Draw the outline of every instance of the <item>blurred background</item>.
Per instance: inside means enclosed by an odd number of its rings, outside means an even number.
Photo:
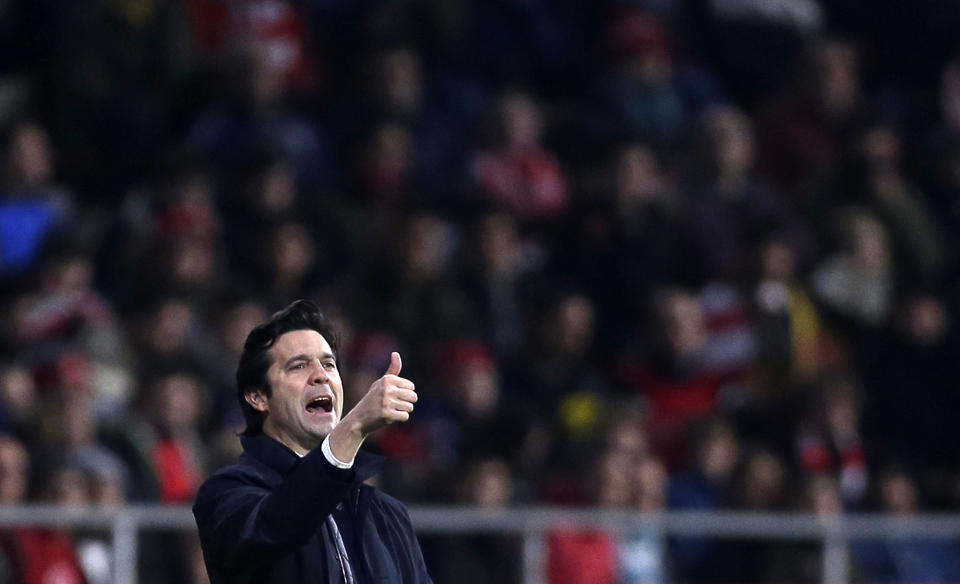
[[[956,510],[960,501],[960,356],[956,318],[960,297],[960,4],[954,1],[782,0],[0,0],[0,511],[38,503],[65,506],[188,505],[206,474],[237,457],[242,420],[232,377],[248,329],[297,297],[316,298],[338,326],[348,406],[386,369],[392,349],[404,354],[404,375],[416,381],[421,400],[410,423],[390,427],[368,442],[390,459],[378,486],[412,505],[453,504],[495,509],[547,506],[653,511],[790,511],[822,516],[871,511],[903,517]],[[548,534],[544,573],[550,583],[820,582],[823,556],[817,544],[573,529]],[[0,530],[0,582],[73,584],[113,582],[109,532],[20,526]],[[957,539],[900,537],[855,542],[844,552],[852,581],[960,582]],[[521,582],[522,546],[514,536],[476,533],[421,538],[436,583]],[[139,582],[205,582],[192,534],[142,532],[139,539]]]

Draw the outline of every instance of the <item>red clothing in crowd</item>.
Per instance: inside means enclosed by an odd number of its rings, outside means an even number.
[[[14,529],[3,541],[3,549],[7,553],[14,581],[20,584],[88,584],[76,555],[73,539],[66,533],[53,529]]]
[[[619,582],[616,541],[607,533],[596,531],[561,531],[551,532],[548,537],[548,580],[550,584],[615,584]]]
[[[153,452],[155,466],[157,473],[161,495],[161,500],[165,503],[182,503],[192,501],[200,484],[202,477],[190,453],[189,447],[177,440],[162,440],[157,442]]]
[[[545,218],[558,215],[566,208],[568,201],[568,190],[566,180],[556,159],[549,153],[541,149],[531,149],[519,154],[505,154],[489,152],[481,153],[474,162],[474,173],[481,189],[488,198],[503,205],[517,216],[525,218]]]

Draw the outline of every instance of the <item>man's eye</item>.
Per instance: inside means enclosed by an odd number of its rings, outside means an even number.
[[[305,368],[305,364],[301,363],[296,363],[298,364],[294,364],[291,368],[293,370],[298,370],[303,369]]]
[[[336,368],[336,364],[333,362],[327,362],[323,365],[328,369],[334,369]]]

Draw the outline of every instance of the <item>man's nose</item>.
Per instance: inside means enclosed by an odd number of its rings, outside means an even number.
[[[329,378],[328,373],[325,367],[320,363],[316,363],[313,369],[312,380],[313,384],[323,384],[327,382]]]

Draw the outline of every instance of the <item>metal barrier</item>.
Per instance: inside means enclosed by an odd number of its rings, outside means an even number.
[[[639,528],[650,529],[663,535],[695,536],[721,538],[755,538],[773,540],[818,541],[824,544],[823,583],[828,584],[846,584],[849,580],[847,546],[850,541],[882,537],[921,536],[943,538],[960,538],[960,514],[921,515],[912,517],[854,514],[823,518],[806,514],[719,512],[685,512],[647,513],[593,509],[572,510],[536,507],[530,508],[484,509],[468,507],[425,506],[410,508],[411,519],[419,533],[499,533],[523,536],[523,572],[525,584],[545,584],[546,560],[545,536],[551,530],[560,528],[601,529],[614,534],[624,534]],[[190,508],[135,505],[111,509],[32,506],[0,507],[0,528],[19,526],[108,529],[112,532],[114,584],[136,584],[137,531],[167,529],[187,531],[196,529]]]

